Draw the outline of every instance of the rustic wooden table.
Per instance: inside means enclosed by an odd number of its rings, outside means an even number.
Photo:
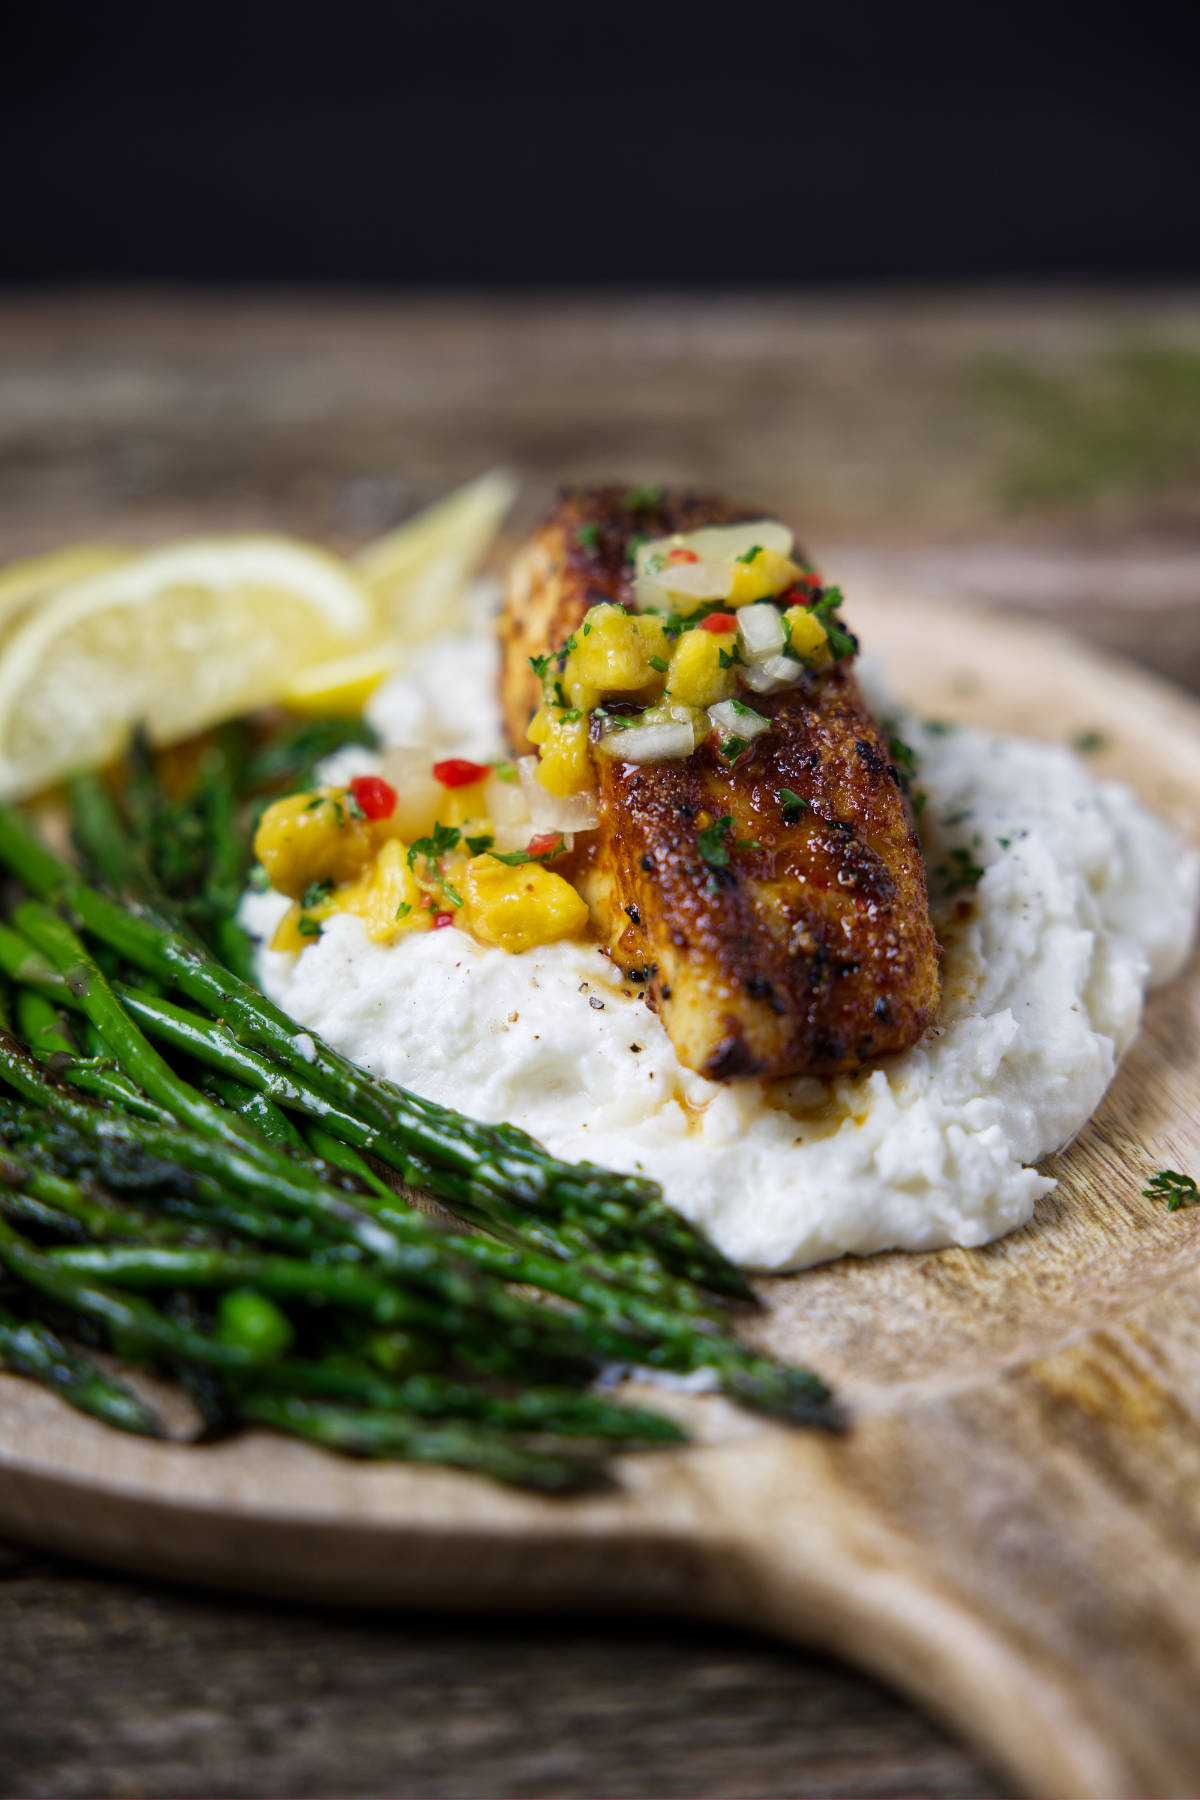
[[[426,300],[61,296],[0,303],[0,558],[86,535],[149,542],[184,532],[267,526],[350,543],[385,527],[458,480],[502,460],[526,476],[526,517],[558,480],[593,477],[696,482],[734,490],[798,521],[825,568],[845,584],[882,571],[963,602],[1039,612],[1200,690],[1200,299],[1181,293],[853,299]],[[875,1795],[1004,1793],[1004,1780],[903,1701],[837,1664],[710,1627],[530,1620],[356,1618],[164,1589],[12,1550],[0,1549],[0,1792],[10,1795]]]

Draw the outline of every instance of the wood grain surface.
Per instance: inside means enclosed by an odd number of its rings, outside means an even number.
[[[1057,735],[1103,727],[1114,767],[1149,778],[1166,716],[1190,749],[1152,799],[1177,816],[1196,807],[1196,725],[1177,701],[1061,647],[1046,657],[986,634],[965,650],[979,605],[1053,615],[1194,684],[1199,667],[1196,452],[1185,421],[1089,460],[1079,448],[1104,439],[1104,412],[1063,434],[1069,403],[1129,380],[1186,379],[1200,340],[1200,314],[1187,296],[1062,299],[372,304],[53,299],[0,307],[0,549],[19,554],[83,532],[150,540],[188,529],[267,522],[337,539],[363,536],[487,460],[512,460],[531,477],[531,505],[558,474],[682,479],[730,487],[807,522],[827,568],[845,579],[882,642],[899,575],[965,601],[936,643],[961,645],[931,671],[926,632],[917,659],[937,712],[964,707]],[[549,1606],[567,1604],[561,1570],[594,1602],[706,1611],[805,1636],[865,1660],[898,1687],[927,1697],[1034,1791],[1188,1793],[1200,1779],[1189,1695],[1196,1690],[1194,1224],[1137,1198],[1146,1167],[1187,1158],[1195,1041],[1191,983],[1160,999],[1105,1112],[1064,1163],[1065,1183],[1031,1228],[987,1252],[836,1265],[779,1288],[769,1329],[787,1347],[823,1360],[859,1405],[860,1426],[841,1446],[804,1444],[723,1416],[700,1452],[636,1466],[628,1494],[575,1533],[539,1519],[537,1557],[517,1560],[524,1590]],[[392,1792],[997,1792],[997,1778],[845,1671],[724,1640],[677,1666],[702,1682],[684,1708],[671,1768],[589,1742],[572,1748],[569,1718],[538,1720],[556,1750],[550,1786],[508,1744],[482,1776],[450,1734],[438,1788],[410,1760]],[[306,1544],[309,1591],[417,1580],[416,1598],[469,1574],[471,1602],[505,1598],[485,1581],[497,1513],[460,1531],[448,1564],[372,1556],[329,1570],[298,1471],[270,1494]],[[712,1668],[729,1663],[812,1679],[787,1746],[746,1733],[734,1765],[712,1755]],[[645,1715],[568,1636],[440,1621],[440,1639],[476,1670],[480,1643],[550,1646],[541,1666],[644,1731]],[[120,1734],[80,1726],[74,1791],[228,1791],[144,1750],[121,1761]],[[60,1463],[48,1485],[27,1484],[16,1511],[30,1539],[75,1541],[60,1470],[68,1453],[56,1407],[22,1391],[22,1440]],[[211,1608],[212,1635],[268,1643],[290,1614],[101,1584],[114,1604]],[[37,1758],[15,1723],[30,1703],[12,1664],[0,1677],[17,1762],[0,1765],[9,1792],[50,1792],[69,1763]],[[262,1748],[242,1791],[328,1792],[300,1755]],[[129,1563],[148,1546],[128,1482],[99,1549]],[[689,1638],[651,1622],[601,1639],[635,1659],[658,1644],[664,1672]],[[69,1633],[88,1608],[69,1575],[46,1576],[49,1615]],[[214,1524],[201,1504],[154,1563],[179,1568]],[[810,1783],[828,1723],[849,1723],[840,1772]],[[215,1707],[210,1741],[247,1746],[233,1698]],[[385,1518],[413,1500],[401,1472],[370,1508]],[[461,1522],[465,1484],[436,1476],[417,1512],[449,1495]],[[158,1741],[184,1730],[162,1674]],[[221,1554],[244,1573],[247,1538],[227,1526]],[[314,1642],[351,1626],[300,1615]],[[615,1582],[609,1549],[643,1545]]]
[[[449,1472],[357,1465],[259,1434],[204,1449],[124,1439],[73,1414],[47,1394],[13,1379],[0,1382],[0,1528],[35,1542],[162,1575],[363,1606],[640,1609],[738,1622],[840,1651],[929,1703],[1035,1792],[1182,1794],[1200,1783],[1200,1638],[1193,1625],[1200,1599],[1196,1333],[1200,1325],[1200,1209],[1172,1216],[1139,1193],[1149,1170],[1200,1163],[1190,1101],[1200,1070],[1200,969],[1154,999],[1145,1029],[1096,1119],[1058,1163],[1060,1186],[1027,1228],[987,1250],[851,1259],[761,1286],[767,1312],[755,1331],[773,1349],[826,1371],[851,1408],[854,1426],[842,1440],[779,1430],[714,1399],[683,1403],[699,1442],[691,1451],[624,1460],[616,1493],[566,1504],[517,1495]],[[936,717],[962,716],[1056,737],[1101,717],[1108,740],[1098,760],[1120,769],[1158,810],[1188,826],[1200,813],[1200,711],[1161,686],[1024,622],[976,618],[863,584],[853,622],[889,667],[899,692]]]

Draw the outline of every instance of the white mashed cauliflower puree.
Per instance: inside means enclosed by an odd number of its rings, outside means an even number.
[[[389,948],[371,945],[358,918],[339,913],[298,957],[259,950],[263,988],[305,1026],[374,1072],[479,1119],[517,1123],[558,1155],[645,1174],[734,1261],[757,1270],[792,1270],[846,1253],[980,1245],[1022,1224],[1054,1182],[1030,1165],[1068,1143],[1095,1110],[1138,1027],[1145,990],[1177,973],[1189,951],[1197,905],[1198,863],[1123,785],[1097,781],[1070,751],[963,728],[936,732],[903,715],[897,726],[915,751],[926,802],[921,825],[945,960],[940,1020],[914,1048],[851,1078],[715,1084],[680,1067],[662,1023],[594,946],[564,942],[514,955],[482,946],[455,928],[406,936]],[[384,740],[478,758],[502,756],[494,647],[484,636],[433,642],[371,701],[368,715]],[[287,902],[270,891],[246,895],[242,918],[256,936],[269,937]],[[952,867],[955,849],[985,871],[974,889],[938,902],[939,868]],[[377,764],[358,749],[331,759],[324,778],[340,782]]]

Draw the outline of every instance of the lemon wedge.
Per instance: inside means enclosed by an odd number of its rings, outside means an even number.
[[[436,634],[465,628],[469,623],[466,600],[468,583],[492,545],[500,526],[515,497],[518,485],[510,471],[495,469],[466,484],[360,551],[352,560],[352,568],[377,602],[380,637],[393,636],[400,645],[414,644]]]
[[[143,722],[155,743],[170,743],[254,707],[277,701],[298,669],[339,656],[368,639],[376,624],[371,597],[347,565],[308,545],[282,537],[247,536],[186,541],[141,554],[59,587],[17,623],[0,647],[0,793],[13,798],[34,792],[79,765],[104,762],[120,753],[133,726]]]
[[[285,686],[280,697],[285,705],[294,711],[315,716],[328,715],[358,715],[377,687],[397,669],[402,648],[392,641],[363,648],[298,671]]]
[[[122,546],[100,543],[80,543],[10,564],[0,570],[0,631],[5,629],[56,589],[128,560],[135,552]]]

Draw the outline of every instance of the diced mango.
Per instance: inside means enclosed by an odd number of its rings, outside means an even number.
[[[583,792],[595,783],[588,742],[588,721],[586,717],[570,718],[553,717],[547,724],[544,734],[535,740],[539,745],[538,779],[550,794],[563,797]]]
[[[645,688],[654,676],[638,619],[618,606],[605,603],[592,608],[575,634],[575,645],[566,658],[562,676],[563,692],[571,708],[587,711],[604,695],[633,693]]]
[[[422,903],[422,892],[415,874],[408,868],[406,846],[398,839],[387,839],[356,877],[305,903],[297,899],[279,924],[270,945],[276,951],[299,952],[314,942],[320,934],[319,926],[335,912],[353,912],[363,919],[369,937],[375,942],[387,944],[406,931],[431,929],[432,919],[428,906]]]
[[[797,564],[776,550],[761,548],[750,562],[738,558],[734,564],[733,581],[729,596],[730,607],[737,608],[782,593],[797,579],[801,572]]]
[[[329,903],[330,910],[354,913],[363,920],[368,936],[374,943],[387,944],[408,931],[431,929],[432,919],[429,910],[421,904],[421,890],[414,871],[408,868],[406,847],[399,840],[390,839],[382,845],[373,863],[354,881],[336,889]]]
[[[788,634],[788,647],[809,666],[820,667],[831,660],[826,629],[818,618],[804,605],[796,605],[785,610],[783,617],[784,627]]]
[[[667,698],[691,707],[705,708],[721,700],[731,698],[736,690],[736,668],[731,664],[722,668],[721,653],[731,659],[736,641],[736,632],[710,632],[697,628],[683,632],[676,644],[667,679]]]
[[[460,828],[472,821],[478,821],[486,817],[487,808],[484,793],[486,779],[454,788],[442,788],[443,796],[437,810],[437,820],[443,824]]]
[[[460,923],[481,942],[512,953],[583,933],[588,921],[587,903],[563,877],[535,862],[511,867],[487,855],[471,858],[462,874],[463,910]]]
[[[345,803],[343,790],[330,789],[287,797],[270,805],[263,813],[254,840],[254,853],[265,869],[272,886],[297,900],[311,883],[330,880],[336,883],[352,879],[372,856],[377,839],[370,822],[353,816]]]
[[[297,953],[315,941],[320,934],[319,928],[320,920],[328,915],[329,907],[324,904],[318,908],[303,909],[299,901],[294,901],[277,927],[270,944],[271,949],[278,952]],[[308,927],[307,931],[301,929],[302,918]]]

